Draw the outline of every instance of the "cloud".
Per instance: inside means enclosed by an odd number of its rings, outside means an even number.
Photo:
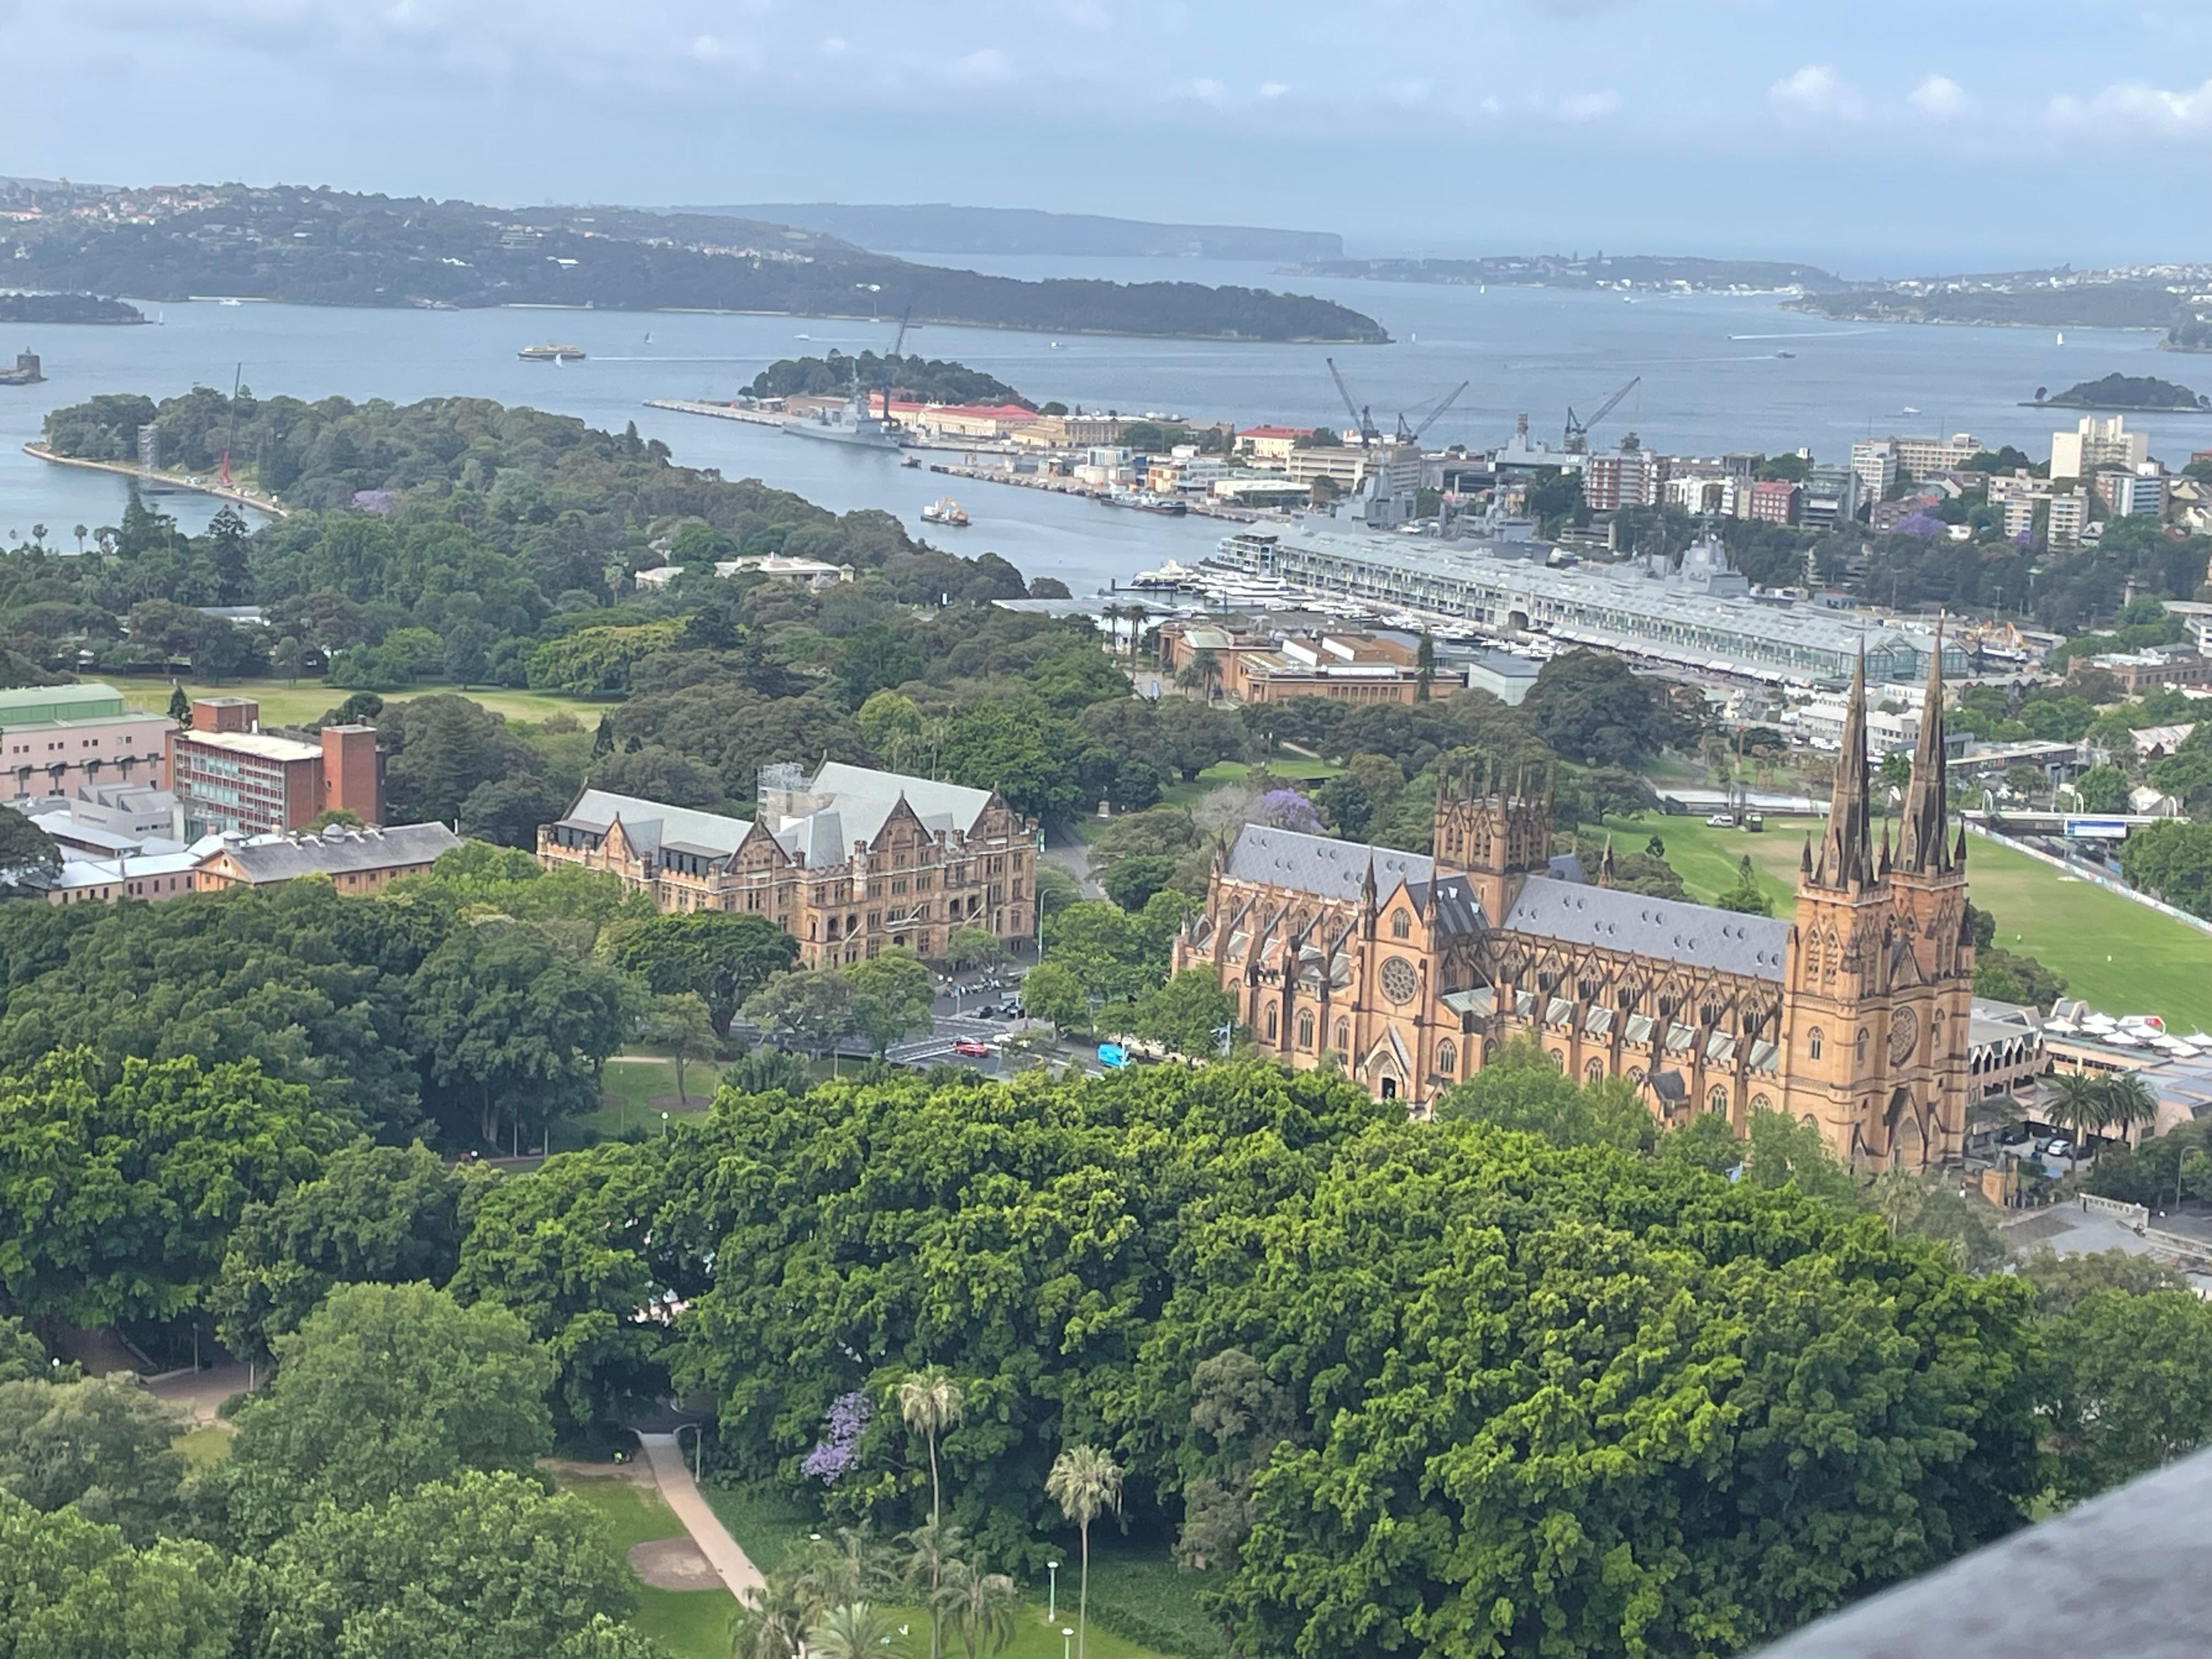
[[[1785,114],[1804,118],[1855,121],[1863,117],[1864,106],[1859,93],[1827,65],[1807,64],[1769,88],[1769,101]]]
[[[1611,88],[1565,95],[1558,100],[1553,107],[1558,118],[1570,122],[1583,122],[1600,119],[1616,112],[1621,103],[1620,95]]]
[[[848,43],[843,36],[831,35],[823,38],[818,44],[818,50],[823,55],[829,57],[842,57],[848,50]]]
[[[729,40],[714,35],[703,33],[695,38],[688,48],[688,57],[700,64],[708,65],[733,65],[741,69],[757,69],[760,61],[758,52],[746,42]]]
[[[1938,118],[1949,118],[1965,112],[1970,101],[1963,88],[1949,77],[1938,74],[1927,76],[1907,95],[1907,102],[1924,114]]]
[[[2151,87],[2139,82],[2118,83],[2085,100],[2067,94],[2052,99],[2050,108],[2053,119],[2069,124],[2098,120],[2122,119],[2174,131],[2191,131],[2212,126],[2212,79],[2192,89],[2176,91]]]
[[[982,48],[954,60],[950,67],[951,74],[957,79],[973,85],[1002,85],[1012,78],[1012,67],[1006,53],[998,48]]]
[[[1259,88],[1260,97],[1267,100],[1279,99],[1291,90],[1285,83],[1270,81],[1262,83]]]
[[[1227,89],[1221,81],[1209,77],[1200,77],[1178,82],[1171,90],[1174,95],[1191,100],[1219,108],[1227,102]]]

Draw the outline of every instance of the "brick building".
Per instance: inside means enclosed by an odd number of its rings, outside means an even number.
[[[380,761],[374,727],[361,725],[326,727],[313,736],[289,736],[260,731],[258,703],[252,698],[228,696],[195,700],[191,727],[168,734],[168,759],[172,787],[178,797],[188,839],[207,833],[267,834],[300,830],[327,811],[349,811],[367,824],[380,823],[382,817]]]

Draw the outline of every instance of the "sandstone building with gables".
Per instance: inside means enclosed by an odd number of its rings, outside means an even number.
[[[1723,1112],[1741,1133],[1755,1109],[1779,1109],[1817,1127],[1832,1152],[1862,1167],[1935,1168],[1959,1158],[1970,1093],[1969,1024],[1973,951],[1966,916],[1966,842],[1947,839],[1941,651],[1931,655],[1927,702],[1898,845],[1872,837],[1863,661],[1852,684],[1829,818],[1817,848],[1807,838],[1791,915],[1767,919],[1613,889],[1608,860],[1589,881],[1573,860],[1552,856],[1552,789],[1547,774],[1470,769],[1438,791],[1432,856],[1248,825],[1212,872],[1205,902],[1176,940],[1175,966],[1215,971],[1261,1049],[1299,1069],[1334,1062],[1377,1095],[1424,1115],[1516,1033],[1534,1036],[1559,1069],[1583,1081],[1626,1078],[1663,1123],[1676,1127],[1698,1112]]]
[[[799,940],[803,966],[848,965],[901,945],[927,958],[941,956],[951,931],[979,927],[1012,949],[1025,949],[1035,941],[1037,824],[1015,812],[994,792],[825,761],[811,778],[794,764],[761,769],[756,817],[749,820],[586,788],[559,822],[539,828],[537,856],[549,868],[566,864],[615,873],[665,912],[715,909],[759,915]]]

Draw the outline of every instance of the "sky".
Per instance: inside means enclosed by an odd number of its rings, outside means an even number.
[[[2150,7],[2101,0],[0,0],[0,61],[12,65],[0,173],[115,183],[275,181],[501,203],[957,202],[1341,231],[1355,253],[1442,255],[1588,250],[1807,258],[1859,277],[2032,264],[2212,258],[2212,6],[2190,0]]]

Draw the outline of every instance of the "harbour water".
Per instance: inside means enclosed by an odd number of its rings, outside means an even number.
[[[1341,300],[1382,320],[1395,343],[1370,348],[1138,339],[930,326],[913,332],[908,349],[994,372],[1035,399],[1212,419],[1340,426],[1346,420],[1322,360],[1332,356],[1384,428],[1470,380],[1459,403],[1428,431],[1428,444],[1496,445],[1526,410],[1535,437],[1557,441],[1567,404],[1588,412],[1631,375],[1643,380],[1593,440],[1599,447],[1633,428],[1646,445],[1682,453],[1810,447],[1829,458],[1868,432],[1969,431],[2043,455],[2059,416],[2019,406],[2039,385],[2055,390],[2112,372],[2159,375],[2212,391],[2212,361],[2157,351],[2158,335],[2138,331],[2035,331],[1835,324],[1788,310],[1773,296],[1622,297],[1619,295],[1280,278],[1265,266],[1208,262],[1008,258],[964,263],[1020,276],[1087,276],[1291,287]],[[46,525],[49,544],[72,547],[74,526],[113,523],[124,499],[120,479],[40,463],[20,453],[49,409],[109,391],[171,395],[198,384],[228,386],[235,367],[258,394],[394,399],[466,394],[550,409],[617,430],[631,420],[685,461],[792,489],[835,510],[880,507],[956,551],[997,551],[1031,576],[1058,576],[1080,594],[1172,556],[1188,562],[1210,552],[1224,531],[1218,522],[1114,512],[1087,501],[978,483],[960,487],[973,528],[927,531],[919,509],[943,493],[943,481],[880,453],[797,441],[773,429],[644,408],[647,398],[728,398],[775,357],[887,347],[894,325],[781,317],[507,309],[450,313],[154,302],[160,326],[39,328],[19,343],[44,355],[46,384],[0,389],[0,537]],[[2131,415],[2170,465],[2212,443],[2212,419]],[[586,360],[561,366],[518,360],[520,347],[553,338],[583,347]],[[197,529],[215,509],[205,498],[170,495],[161,504]]]

